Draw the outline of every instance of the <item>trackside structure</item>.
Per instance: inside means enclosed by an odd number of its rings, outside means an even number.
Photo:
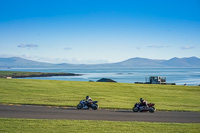
[[[151,77],[146,77],[145,80],[147,82],[134,82],[137,84],[157,84],[170,85],[176,85],[176,83],[166,83],[166,77],[156,76],[149,76]]]

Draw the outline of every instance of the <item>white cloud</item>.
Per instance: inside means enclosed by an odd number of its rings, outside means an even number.
[[[194,46],[185,46],[181,47],[182,50],[186,50],[193,49],[196,47]]]
[[[35,48],[40,47],[36,44],[21,44],[17,46],[20,48],[26,48],[30,49],[31,48]]]
[[[163,48],[168,47],[170,46],[160,45],[151,45],[146,47],[153,48]]]
[[[65,50],[68,51],[66,50],[71,50],[71,48],[70,47],[67,47],[63,49]]]
[[[136,49],[141,49],[141,47],[136,47]]]
[[[108,60],[102,59],[87,59],[89,60],[78,59],[74,58],[72,61],[71,59],[72,63],[79,64],[97,64],[108,63]]]

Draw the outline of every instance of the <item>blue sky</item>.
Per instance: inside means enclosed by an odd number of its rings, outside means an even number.
[[[175,57],[188,57],[195,56],[200,58],[200,0],[112,0],[0,0],[0,57],[11,57],[15,56],[38,61],[57,63],[98,63],[119,62],[130,58],[139,57],[153,59],[169,59]]]

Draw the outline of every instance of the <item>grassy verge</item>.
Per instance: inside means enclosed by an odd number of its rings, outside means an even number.
[[[27,104],[44,105],[67,106],[76,106],[80,100],[85,98],[86,95],[92,96],[93,100],[98,100],[100,107],[105,108],[118,108],[131,109],[135,102],[139,101],[139,98],[142,97],[150,102],[155,102],[157,110],[166,110],[189,111],[200,111],[200,86],[181,86],[159,85],[149,85],[121,83],[105,83],[89,82],[67,81],[38,80],[22,79],[0,79],[0,103],[7,104],[11,103],[14,104]]]
[[[170,132],[183,133],[188,133],[190,132],[195,133],[199,133],[200,129],[200,125],[199,123],[195,124],[184,123],[160,123],[138,122],[131,122],[109,121],[99,121],[77,120],[47,120],[39,119],[41,120],[31,119],[14,119],[0,118],[0,132],[8,133],[19,133],[17,132],[26,133],[33,133],[40,132],[44,133],[55,132],[61,133],[68,132],[74,132],[72,133],[81,132],[93,133],[110,132],[117,133],[124,132],[128,133],[137,132],[137,133],[144,132],[158,133],[163,132],[172,133]]]

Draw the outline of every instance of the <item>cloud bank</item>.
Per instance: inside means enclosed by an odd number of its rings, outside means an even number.
[[[182,50],[186,50],[193,49],[196,47],[194,46],[185,46],[181,47]]]
[[[163,48],[168,47],[170,46],[160,45],[151,45],[146,47],[151,48],[157,48],[155,49],[159,48]]]
[[[66,50],[71,50],[71,48],[70,47],[67,47],[63,49],[65,50],[68,51]]]
[[[19,47],[17,48],[36,48],[40,46],[36,44],[21,44],[17,46]]]

